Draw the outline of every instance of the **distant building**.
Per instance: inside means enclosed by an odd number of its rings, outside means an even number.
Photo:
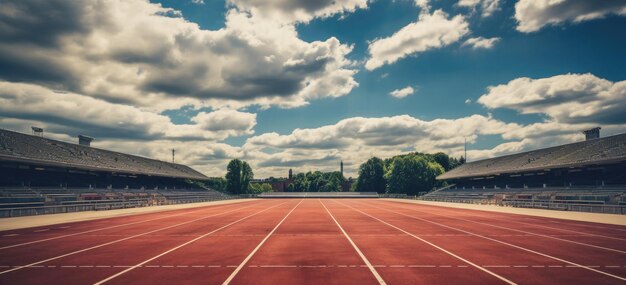
[[[275,178],[271,177],[266,179],[255,179],[251,181],[251,183],[260,184],[266,183],[271,185],[274,192],[285,192],[288,186],[293,183],[293,173],[292,169],[289,169],[288,176],[288,178]]]

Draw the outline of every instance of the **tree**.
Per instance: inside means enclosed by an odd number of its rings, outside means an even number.
[[[451,169],[452,167],[450,157],[444,153],[440,152],[433,154],[433,160],[437,163],[442,166],[445,171],[447,171]]]
[[[428,161],[424,156],[402,156],[394,159],[385,177],[388,182],[387,187],[387,191],[391,193],[404,193],[410,195],[416,195],[420,192],[424,192],[432,190],[438,183],[436,177],[444,172],[443,167],[434,161]]]
[[[242,165],[242,161],[238,159],[232,159],[227,166],[227,172],[225,177],[226,179],[226,190],[233,194],[242,194],[241,189],[242,189],[241,180]]]
[[[385,172],[384,169],[384,163],[381,159],[376,157],[372,157],[364,163],[360,165],[359,170],[359,175],[357,180],[355,184],[355,191],[364,192],[373,192],[384,193],[386,186],[386,181],[384,177]]]
[[[206,186],[215,190],[222,192],[226,191],[226,181],[225,179],[221,177],[216,177],[218,178],[211,178],[208,180],[204,182],[205,186]]]
[[[424,169],[426,163],[423,158],[421,159],[415,159],[412,157],[396,157],[392,162],[388,171],[386,179],[388,181],[387,188],[387,192],[392,193],[403,193],[413,195],[418,193],[419,182],[419,172]]]
[[[266,183],[252,183],[249,185],[248,192],[250,194],[258,194],[266,192],[272,192],[273,190],[272,186],[270,184]]]
[[[227,167],[226,180],[226,190],[233,194],[244,194],[249,192],[250,181],[253,179],[254,175],[252,170],[248,163],[244,161],[238,159],[234,159],[229,162]]]
[[[247,162],[243,161],[242,164],[241,185],[241,193],[249,193],[248,189],[250,184],[250,181],[255,178],[254,177],[253,171]]]
[[[342,191],[342,186],[344,179],[340,172],[326,172],[314,171],[316,172],[298,173],[293,178],[293,182],[288,186],[286,191],[291,192],[333,192]]]
[[[273,189],[271,184],[267,183],[263,183],[261,186],[262,190],[262,192],[273,192]]]

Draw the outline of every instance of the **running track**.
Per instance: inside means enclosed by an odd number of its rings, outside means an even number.
[[[275,200],[257,200],[240,203],[145,214],[0,232],[0,284],[317,284],[626,284],[626,227],[519,215],[448,208],[371,199],[279,199]]]

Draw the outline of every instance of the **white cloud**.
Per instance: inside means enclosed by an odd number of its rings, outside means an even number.
[[[467,104],[471,104],[472,102],[473,101],[469,98],[464,101],[466,105]]]
[[[479,6],[481,10],[481,17],[485,18],[491,16],[495,11],[499,10],[500,0],[459,0],[458,6],[462,7],[466,7],[475,10]]]
[[[116,103],[125,103],[155,110],[176,109],[185,105],[218,107],[229,106],[236,108],[254,104],[267,106],[295,107],[305,105],[315,98],[338,97],[348,94],[357,84],[353,77],[356,72],[347,58],[353,47],[342,44],[335,37],[320,41],[306,42],[299,38],[294,24],[271,21],[234,8],[228,11],[224,28],[217,30],[204,30],[182,18],[180,12],[141,0],[81,1],[49,0],[42,6],[39,0],[11,0],[0,3],[0,65],[12,67],[0,69],[0,80],[37,83],[42,86],[86,95]]]
[[[247,11],[256,16],[281,22],[297,22],[306,23],[315,18],[323,18],[332,16],[338,14],[351,13],[358,9],[363,9],[367,8],[367,0],[318,0],[314,1],[306,0],[227,0],[230,4],[235,6],[244,11]]]
[[[430,9],[429,0],[415,0],[415,2],[414,2],[416,6],[421,8],[422,10],[422,12],[428,12]]]
[[[440,48],[456,42],[469,32],[468,24],[463,16],[459,15],[453,17],[449,19],[447,14],[441,10],[437,10],[431,14],[425,13],[420,14],[418,21],[407,25],[389,37],[380,39],[376,39],[370,43],[368,48],[370,56],[365,65],[368,70],[373,70],[387,64],[391,64],[402,58],[432,49]]]
[[[565,74],[547,78],[533,79],[524,77],[515,79],[505,84],[489,87],[488,92],[479,98],[478,102],[489,108],[506,108],[513,109],[525,114],[545,114],[555,121],[566,123],[589,122],[604,124],[626,123],[626,81],[613,82],[595,76],[591,74]]]
[[[474,49],[491,49],[496,43],[500,41],[500,38],[496,37],[492,38],[474,37],[476,38],[471,38],[465,41],[462,45],[465,46],[470,46]]]
[[[407,87],[400,89],[396,89],[388,94],[396,98],[403,98],[414,93],[414,88],[410,86],[408,86]]]
[[[491,149],[477,150],[470,152],[470,157],[483,158],[540,148],[578,141],[585,137],[579,132],[592,127],[601,126],[603,134],[607,135],[623,133],[626,128],[626,81],[613,82],[595,76],[591,74],[566,74],[545,78],[533,79],[524,77],[515,79],[505,84],[489,87],[488,92],[477,99],[479,103],[491,109],[502,108],[509,108],[524,114],[538,114],[546,117],[543,121],[513,128],[500,134],[503,139],[512,141],[503,143]]]
[[[518,23],[517,30],[526,33],[535,32],[548,25],[556,25],[567,22],[572,22],[577,23],[594,19],[602,18],[612,14],[622,15],[626,15],[626,2],[622,0],[601,0],[599,1],[589,0],[520,0],[515,5],[515,18]]]
[[[256,124],[256,114],[229,110],[218,110],[208,113],[202,112],[190,119],[194,124],[173,124],[169,117],[128,105],[111,103],[106,101],[74,93],[59,93],[37,85],[0,81],[0,118],[11,119],[12,125],[25,129],[35,122],[53,133],[87,133],[97,138],[116,139],[143,140],[170,139],[219,141],[231,136],[251,135]]]
[[[204,0],[192,0],[192,3],[201,5],[205,4]]]
[[[272,166],[275,171],[279,170],[284,171],[293,166],[299,166],[305,169],[335,170],[335,164],[330,162],[337,162],[341,159],[348,165],[347,172],[354,176],[359,164],[372,155],[387,157],[410,151],[432,152],[437,151],[442,151],[459,156],[463,149],[464,140],[466,136],[471,142],[475,141],[478,135],[502,134],[520,127],[516,124],[508,124],[489,117],[477,115],[456,119],[437,119],[429,121],[422,120],[406,115],[389,117],[371,118],[355,117],[342,120],[335,124],[309,129],[296,129],[290,134],[267,133],[249,138],[244,146],[245,150],[271,153],[255,161],[255,165]]]

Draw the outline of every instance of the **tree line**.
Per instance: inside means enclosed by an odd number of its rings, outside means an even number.
[[[463,157],[457,159],[440,152],[433,154],[414,152],[383,159],[374,156],[359,166],[358,179],[352,185],[350,191],[388,193],[400,193],[410,195],[417,195],[421,192],[427,192],[435,188],[444,186],[444,182],[435,180],[437,176],[466,162]],[[270,183],[250,183],[254,178],[253,170],[247,162],[237,159],[233,159],[228,164],[225,178],[215,178],[205,182],[205,185],[216,190],[233,194],[255,194],[274,191]],[[346,180],[340,171],[330,172],[310,171],[306,173],[299,173],[294,176],[292,183],[288,185],[285,191],[290,192],[336,192],[343,191],[343,186]]]
[[[429,154],[416,152],[397,156],[383,160],[374,156],[359,166],[359,175],[357,181],[352,187],[354,191],[363,192],[394,193],[400,193],[410,195],[417,195],[421,192],[427,192],[435,188],[444,186],[443,182],[435,180],[437,176],[465,162],[463,157],[457,159],[442,153]]]
[[[337,171],[333,172],[325,172],[315,171],[313,172],[302,173],[296,174],[293,178],[293,182],[286,188],[286,192],[338,192],[343,191],[343,184],[345,179],[341,173]]]
[[[250,183],[254,178],[254,174],[250,165],[245,161],[234,159],[228,163],[225,178],[213,178],[203,183],[208,187],[223,192],[227,192],[233,194],[256,194],[273,191],[272,186],[268,183]]]

